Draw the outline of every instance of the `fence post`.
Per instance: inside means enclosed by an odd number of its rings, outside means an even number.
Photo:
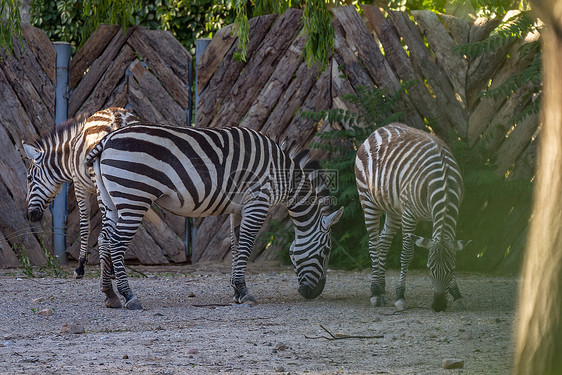
[[[210,38],[196,39],[196,48],[195,71],[195,91],[194,95],[195,97],[193,109],[191,108],[191,100],[190,103],[190,107],[188,113],[188,124],[192,123],[191,122],[191,111],[193,110],[194,114],[194,126],[197,127],[197,110],[199,99],[198,89],[197,84],[197,66],[199,62],[200,58],[205,50],[211,42]],[[186,253],[188,257],[190,255],[189,250],[189,242],[191,237],[191,242],[193,245],[196,236],[197,228],[193,224],[191,218],[186,218]]]
[[[68,87],[69,71],[68,71],[71,52],[70,44],[66,42],[53,42],[57,57],[56,60],[56,90],[55,113],[55,127],[59,124],[65,122],[68,118]],[[60,263],[67,263],[66,250],[66,235],[67,207],[68,184],[64,183],[62,189],[55,199],[52,206],[53,226],[53,235],[54,253]]]

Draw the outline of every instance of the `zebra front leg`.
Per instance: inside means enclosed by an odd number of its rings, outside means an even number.
[[[387,213],[383,229],[378,237],[375,251],[378,256],[376,260],[377,262],[373,270],[373,278],[371,288],[372,294],[371,303],[374,307],[383,306],[385,302],[384,300],[385,288],[385,280],[386,258],[394,236],[399,228],[399,224],[398,218]]]
[[[413,259],[414,251],[413,241],[410,236],[410,233],[412,233],[415,227],[415,224],[412,226],[403,222],[403,235],[402,242],[403,240],[401,255],[401,266],[399,278],[396,288],[397,299],[395,303],[396,310],[402,311],[406,309],[405,292],[405,285],[406,277],[409,265]]]
[[[90,229],[90,194],[80,187],[75,184],[75,193],[79,209],[80,243],[79,263],[77,268],[74,271],[73,275],[75,279],[81,279],[84,275],[84,267],[87,262],[88,248]]]
[[[242,211],[240,224],[238,231],[238,235],[237,248],[233,254],[233,266],[232,271],[231,284],[234,290],[234,296],[233,298],[236,303],[245,303],[253,305],[257,304],[256,300],[247,290],[245,279],[245,273],[247,262],[252,250],[256,236],[263,223],[270,207],[262,202],[254,202],[256,203],[245,206]],[[231,219],[231,224],[236,224],[237,218]],[[232,230],[236,235],[236,225]]]

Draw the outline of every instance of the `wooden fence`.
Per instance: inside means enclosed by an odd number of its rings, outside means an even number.
[[[426,128],[426,124],[448,141],[452,130],[469,141],[471,147],[480,147],[495,160],[497,173],[511,177],[529,179],[533,177],[536,146],[535,137],[539,122],[537,113],[517,123],[512,121],[529,100],[532,84],[506,99],[481,98],[478,94],[488,86],[496,87],[527,66],[534,54],[518,55],[519,45],[511,44],[485,56],[469,59],[452,51],[456,46],[484,39],[500,22],[495,20],[479,19],[472,24],[460,19],[427,11],[402,12],[390,12],[387,17],[376,6],[363,6],[363,17],[351,6],[334,8],[335,50],[327,69],[323,72],[314,67],[307,67],[302,57],[304,42],[300,11],[292,9],[279,16],[267,15],[251,20],[247,63],[234,60],[236,42],[230,25],[218,32],[205,52],[198,66],[197,84],[201,97],[196,113],[198,125],[216,127],[239,125],[257,129],[277,138],[295,140],[301,147],[311,142],[318,128],[329,129],[330,124],[317,124],[299,117],[299,111],[338,108],[359,111],[341,98],[344,94],[356,93],[362,87],[379,87],[393,93],[400,88],[401,82],[412,80],[418,81],[396,108],[405,113],[405,123],[418,128]],[[228,219],[219,217],[204,219],[200,224],[193,251],[193,261],[224,259],[229,256]],[[273,259],[278,250],[274,245],[267,248],[265,243],[257,243],[251,259]],[[269,216],[279,221],[287,220],[287,211],[279,207]],[[521,218],[518,229],[525,228],[527,218]],[[539,36],[531,36],[527,42]],[[219,227],[221,235],[215,233]]]
[[[91,113],[110,106],[128,107],[146,121],[183,126],[188,125],[188,110],[191,106],[192,57],[170,33],[161,31],[150,31],[140,27],[130,28],[126,34],[118,27],[104,25],[97,30],[71,60],[69,71],[69,118],[81,113]],[[46,261],[40,241],[44,241],[45,249],[52,249],[52,218],[48,211],[40,224],[30,224],[24,219],[26,190],[26,169],[22,158],[21,141],[49,134],[54,128],[56,54],[52,45],[43,31],[30,26],[24,26],[24,43],[22,49],[16,48],[15,57],[3,56],[0,66],[0,94],[3,108],[0,112],[0,137],[6,151],[0,158],[2,164],[0,190],[3,213],[0,218],[0,234],[1,242],[0,265],[11,266],[19,264],[15,253],[25,252],[33,264],[44,264]],[[147,264],[164,264],[170,262],[183,262],[187,260],[184,242],[185,234],[185,219],[159,210],[150,210],[126,257]],[[71,186],[69,193],[69,211],[67,227],[67,253],[77,260],[79,249],[79,214]],[[92,212],[93,224],[90,246],[95,246],[100,228],[100,216],[97,209]],[[91,263],[98,262],[95,251],[90,258]]]
[[[482,147],[496,162],[498,175],[528,179],[534,175],[538,115],[532,115],[514,124],[517,112],[530,100],[531,85],[520,92],[498,101],[477,96],[486,87],[496,87],[530,64],[533,55],[519,56],[518,46],[513,43],[485,56],[470,59],[453,52],[455,46],[486,38],[499,22],[480,18],[471,24],[459,19],[426,11],[383,13],[375,6],[363,6],[362,16],[352,7],[334,8],[335,50],[326,70],[307,66],[303,59],[304,38],[300,10],[290,9],[281,15],[266,15],[250,20],[250,36],[246,63],[235,60],[237,40],[230,25],[218,31],[197,66],[197,85],[200,96],[197,112],[197,127],[247,126],[279,139],[293,140],[304,147],[314,138],[317,131],[330,129],[330,124],[306,120],[298,114],[304,110],[318,111],[332,108],[357,109],[342,99],[343,95],[357,92],[360,87],[380,87],[394,93],[403,82],[414,78],[417,82],[399,104],[408,125],[424,129],[428,123],[439,136],[449,139],[452,130],[469,140],[471,147]],[[129,106],[141,117],[149,121],[186,125],[185,109],[189,107],[189,55],[169,33],[132,28],[125,35],[119,28],[102,26],[71,60],[70,72],[69,117],[81,112],[91,112],[110,105]],[[15,59],[4,59],[0,64],[0,91],[6,110],[0,111],[1,132],[9,136],[0,138],[8,151],[0,160],[8,169],[0,168],[2,206],[7,213],[0,218],[1,243],[0,264],[13,265],[17,260],[11,249],[16,243],[23,243],[33,263],[44,262],[35,233],[42,228],[25,222],[25,169],[18,153],[20,142],[36,134],[45,135],[52,130],[54,101],[54,52],[44,33],[31,27],[24,27],[24,53],[17,51]],[[148,216],[127,256],[149,264],[186,260],[179,248],[184,231],[184,219],[159,211]],[[229,220],[225,217],[212,217],[197,221],[197,234],[193,245],[192,262],[226,260],[229,256]],[[69,253],[76,258],[78,235],[77,208],[71,204],[69,220]],[[278,249],[259,240],[251,257],[254,261],[275,259]],[[287,224],[287,210],[276,208],[269,216]],[[50,229],[50,218],[48,214],[41,225]],[[162,241],[171,241],[176,247],[164,245]]]

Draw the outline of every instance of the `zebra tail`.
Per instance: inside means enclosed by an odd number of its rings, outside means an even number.
[[[86,155],[85,160],[86,167],[87,166],[92,166],[94,160],[100,155],[104,148],[105,140],[105,138],[96,144],[96,146]]]

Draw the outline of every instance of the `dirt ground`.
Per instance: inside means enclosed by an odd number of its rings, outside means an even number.
[[[512,358],[511,342],[517,282],[516,277],[495,277],[462,273],[457,278],[467,306],[467,311],[434,313],[430,308],[432,294],[427,272],[415,271],[410,273],[407,282],[407,296],[410,309],[400,314],[391,306],[374,310],[369,303],[370,272],[330,271],[323,294],[315,300],[304,300],[297,292],[297,279],[292,269],[283,267],[250,267],[247,278],[248,287],[260,304],[253,306],[232,304],[228,264],[200,266],[135,267],[148,277],[130,271],[130,283],[145,309],[141,311],[105,308],[93,265],[85,279],[26,278],[20,270],[0,270],[0,374],[273,374],[510,374]],[[442,369],[442,360],[456,358],[464,361],[464,369]],[[60,333],[64,324],[79,324],[86,330],[83,334]],[[387,278],[387,290],[393,291],[397,280],[397,271],[389,271]],[[393,292],[389,297],[393,304]]]

